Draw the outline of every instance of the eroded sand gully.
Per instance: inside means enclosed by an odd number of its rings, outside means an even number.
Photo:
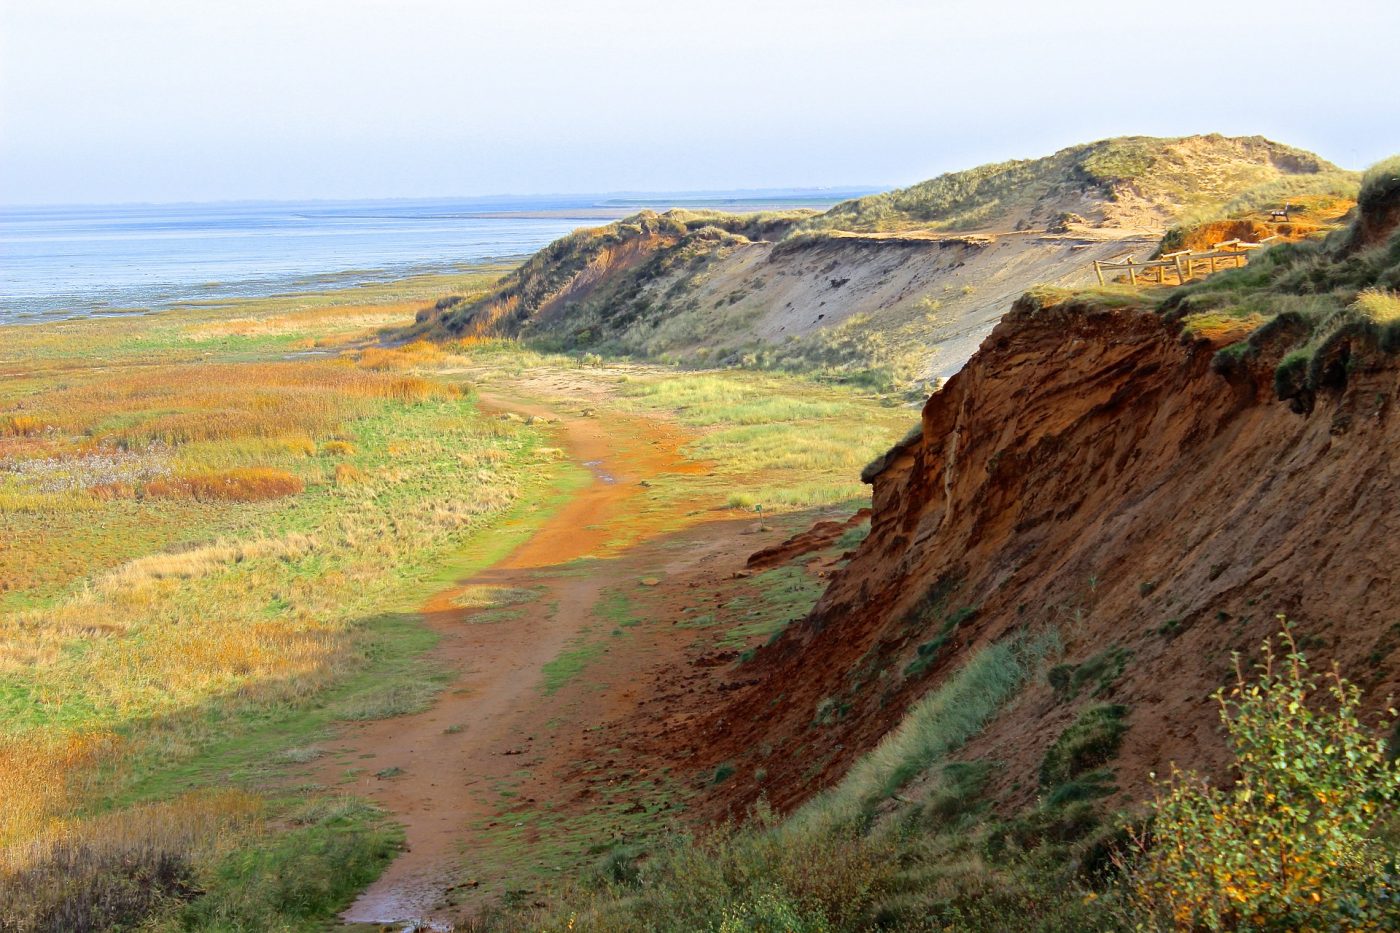
[[[564,418],[559,425],[559,441],[571,458],[589,467],[594,479],[503,561],[434,595],[420,608],[425,619],[442,637],[433,659],[457,675],[428,710],[417,714],[347,726],[317,770],[317,778],[332,786],[343,779],[348,768],[361,768],[353,783],[339,784],[345,791],[372,798],[405,826],[406,844],[401,856],[342,915],[347,922],[383,923],[413,919],[448,923],[443,900],[473,842],[474,827],[498,813],[495,787],[544,750],[543,721],[549,718],[540,695],[541,669],[590,623],[592,607],[605,587],[622,580],[636,582],[636,559],[600,560],[597,573],[560,573],[561,566],[582,557],[608,555],[610,539],[620,522],[628,523],[629,537],[636,537],[634,497],[645,490],[640,481],[665,473],[694,472],[704,468],[683,459],[677,448],[689,438],[677,430],[647,419]],[[521,607],[520,616],[503,623],[473,624],[455,601],[466,588],[481,585],[543,588],[539,597]],[[483,396],[483,409],[554,417],[548,408]],[[396,768],[390,780],[379,775]]]

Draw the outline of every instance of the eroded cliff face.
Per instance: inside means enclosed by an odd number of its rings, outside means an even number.
[[[1068,303],[1047,307],[1024,297],[990,335],[975,356],[922,410],[922,433],[895,450],[875,476],[871,533],[810,615],[746,665],[695,741],[700,760],[734,761],[739,776],[763,769],[763,782],[738,780],[716,807],[739,813],[762,794],[783,810],[836,780],[895,724],[904,710],[982,646],[1023,629],[1055,628],[1064,642],[1064,664],[1091,664],[1095,674],[1071,697],[1039,675],[960,756],[1004,762],[994,794],[1007,804],[1025,803],[1036,794],[1035,772],[1046,749],[1088,702],[1127,704],[1129,728],[1114,766],[1121,791],[1135,800],[1171,762],[1207,770],[1222,768],[1226,756],[1211,693],[1232,676],[1231,651],[1250,657],[1286,613],[1317,667],[1335,659],[1378,708],[1400,685],[1400,485],[1397,481],[1399,367],[1373,347],[1353,346],[1345,384],[1319,395],[1310,414],[1299,415],[1273,397],[1272,370],[1284,348],[1264,346],[1249,367],[1222,376],[1210,367],[1214,350],[1239,334],[1198,341],[1152,311]],[[919,647],[941,643],[910,671]]]

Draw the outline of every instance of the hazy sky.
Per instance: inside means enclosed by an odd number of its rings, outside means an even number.
[[[1063,146],[1111,135],[1261,134],[1310,149],[1351,168],[1400,151],[1400,3],[1395,0],[1229,0],[1216,4],[1088,0],[851,0],[688,0],[546,0],[0,0],[0,203],[164,201],[243,198],[374,197],[907,183],[990,160],[1043,155]]]

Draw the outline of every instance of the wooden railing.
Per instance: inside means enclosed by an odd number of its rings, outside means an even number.
[[[1159,259],[1137,262],[1129,255],[1124,260],[1108,261],[1094,260],[1093,267],[1101,287],[1110,283],[1105,273],[1117,280],[1121,278],[1120,272],[1125,272],[1129,285],[1140,285],[1139,276],[1143,276],[1146,283],[1167,285],[1169,273],[1174,274],[1177,284],[1183,284],[1192,279],[1213,273],[1222,268],[1241,267],[1247,263],[1248,254],[1279,239],[1276,235],[1253,244],[1236,239],[1214,244],[1210,250],[1184,250],[1163,254]]]

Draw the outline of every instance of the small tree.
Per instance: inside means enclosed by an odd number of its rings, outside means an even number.
[[[1358,715],[1361,691],[1333,669],[1321,682],[1310,670],[1285,621],[1280,640],[1288,652],[1279,659],[1272,638],[1264,643],[1256,682],[1247,682],[1236,654],[1236,685],[1215,695],[1235,758],[1235,785],[1216,789],[1199,777],[1174,771],[1153,802],[1154,818],[1149,836],[1142,840],[1145,855],[1132,880],[1134,901],[1156,924],[1180,930],[1378,931],[1400,929],[1400,888],[1394,844],[1381,837],[1400,797],[1400,766],[1388,756],[1384,734],[1395,720],[1382,720],[1377,730],[1366,729]]]

